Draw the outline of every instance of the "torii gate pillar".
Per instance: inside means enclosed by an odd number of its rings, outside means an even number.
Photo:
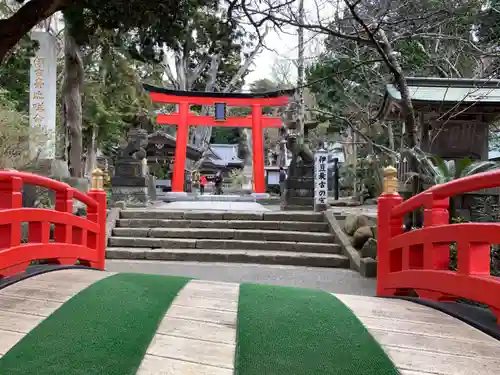
[[[264,194],[266,190],[265,183],[264,154],[262,119],[262,109],[260,105],[254,104],[252,107],[252,133],[253,155],[253,170],[254,192],[258,194]]]
[[[189,129],[188,122],[189,103],[185,102],[179,102],[179,120],[177,128],[175,156],[172,184],[172,192],[184,192],[185,167],[188,138]]]

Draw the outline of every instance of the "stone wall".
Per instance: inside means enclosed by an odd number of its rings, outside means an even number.
[[[478,213],[474,211],[474,207],[478,202],[478,198],[485,198],[490,197],[492,204],[498,205],[500,201],[500,188],[496,188],[494,189],[487,189],[475,192],[465,194],[454,197],[454,201],[456,216],[460,217],[466,220],[479,221]]]

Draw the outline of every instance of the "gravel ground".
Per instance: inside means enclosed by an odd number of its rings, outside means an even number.
[[[137,261],[118,260],[106,260],[106,270],[114,272],[134,272],[184,276],[215,281],[236,282],[249,282],[322,289],[329,292],[347,294],[375,296],[375,279],[367,279],[362,277],[355,271],[340,269],[268,265],[214,263],[180,262]]]

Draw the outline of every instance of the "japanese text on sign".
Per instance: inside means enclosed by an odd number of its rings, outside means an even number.
[[[33,83],[33,87],[31,101],[32,113],[31,111],[32,119],[32,125],[39,126],[46,126],[45,121],[46,116],[45,109],[44,84],[44,58],[36,56],[33,60],[33,68],[34,72]]]
[[[315,186],[314,190],[315,194],[315,204],[323,205],[327,204],[328,190],[328,153],[325,151],[318,151],[315,155],[315,162],[314,166],[315,172],[315,176],[314,180]]]
[[[57,77],[57,51],[56,38],[48,32],[35,30],[31,34],[31,38],[37,41],[39,45],[34,57],[30,58],[30,77],[29,110],[30,126],[37,129],[30,135],[29,148],[31,157],[35,157],[38,155],[43,159],[53,159],[55,154],[56,103]]]

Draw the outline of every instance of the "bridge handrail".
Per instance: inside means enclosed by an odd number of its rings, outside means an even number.
[[[479,190],[497,187],[500,187],[500,170],[495,170],[476,174],[458,179],[442,184],[436,185],[430,188],[423,193],[417,195],[410,198],[393,208],[392,213],[393,216],[401,216],[417,209],[425,204],[428,200],[426,194],[432,193],[433,200],[442,200],[457,195]]]
[[[16,177],[20,178],[24,184],[34,185],[58,192],[62,192],[70,188],[73,192],[73,198],[83,203],[88,207],[96,208],[98,203],[93,199],[89,196],[65,183],[49,178],[42,176],[30,173],[15,171],[0,170],[0,181],[8,181],[13,178]]]
[[[81,192],[65,183],[29,173],[9,170],[0,170],[0,278],[11,276],[24,271],[33,261],[42,260],[52,264],[60,264],[71,265],[76,263],[104,270],[106,239],[106,194],[103,189],[103,172],[97,169],[92,172],[92,187],[87,194]],[[22,196],[23,184],[39,186],[55,192],[55,209],[22,208]],[[73,198],[87,205],[86,218],[73,215]],[[23,243],[22,232],[22,223],[26,223],[28,231],[27,243]],[[54,237],[52,242],[50,237],[51,225],[54,229]]]
[[[437,185],[403,202],[402,198],[397,192],[397,183],[396,170],[390,166],[384,170],[384,191],[378,201],[377,292],[378,296],[410,295],[415,291],[419,297],[439,301],[452,301],[463,298],[475,301],[487,305],[497,318],[500,325],[500,277],[490,276],[490,244],[500,244],[500,223],[477,223],[449,224],[449,197],[467,192],[500,186],[500,171],[487,172],[455,180],[441,185]],[[424,208],[423,228],[403,233],[403,215],[420,208]],[[451,244],[455,244],[457,256],[457,272],[449,269]]]

